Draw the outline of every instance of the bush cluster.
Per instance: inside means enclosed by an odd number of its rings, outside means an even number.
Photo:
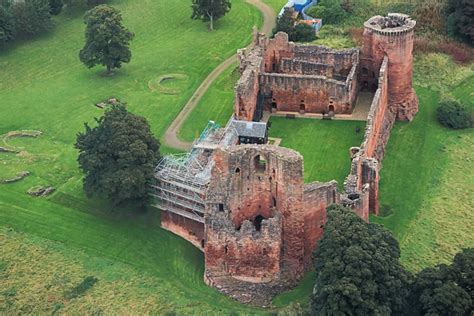
[[[414,42],[414,53],[438,53],[440,52],[451,56],[456,63],[462,64],[466,64],[470,63],[473,59],[473,49],[459,42],[452,40],[431,39],[426,37],[420,37],[416,36]]]
[[[311,26],[304,24],[298,24],[293,15],[294,12],[293,9],[285,9],[284,13],[279,17],[277,19],[276,26],[273,31],[273,35],[279,32],[283,32],[287,33],[290,41],[303,42],[307,42],[312,41],[316,39],[316,35],[314,30]]]
[[[105,2],[104,0],[26,0],[20,1],[8,0],[4,0],[0,2],[0,44],[11,42],[18,38],[35,36],[51,30],[53,26],[52,16],[60,14],[64,6],[72,9],[82,7],[93,6]]]
[[[462,105],[458,102],[454,100],[440,102],[437,109],[437,116],[438,120],[443,126],[454,129],[462,129],[472,127],[473,114],[467,109]]]

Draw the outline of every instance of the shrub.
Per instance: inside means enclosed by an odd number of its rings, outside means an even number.
[[[449,0],[446,8],[447,22],[447,26],[448,34],[454,37],[456,37],[472,45],[474,41],[474,0]]]
[[[36,35],[49,30],[53,27],[53,23],[51,19],[49,0],[26,0],[23,2],[15,2],[12,8],[12,13],[15,19],[18,33],[22,35]]]
[[[307,13],[311,16],[317,18],[322,19],[324,24],[336,24],[341,23],[346,19],[347,15],[346,11],[342,8],[339,1],[334,1],[322,0],[315,6],[309,9]]]
[[[437,109],[437,117],[439,121],[443,126],[454,129],[461,129],[469,127],[472,125],[471,118],[472,114],[468,113],[470,112],[458,102],[454,100],[447,101],[441,101]]]
[[[49,0],[50,9],[50,13],[53,15],[58,15],[62,10],[63,5],[64,5],[62,0]]]
[[[15,38],[16,28],[14,18],[12,14],[4,7],[0,5],[0,43],[3,43],[11,41]]]
[[[415,37],[414,44],[414,52],[423,54],[430,53],[436,53],[441,52],[451,56],[455,62],[462,64],[467,64],[471,62],[473,58],[473,49],[464,44],[457,42],[453,40],[439,39],[430,39],[423,37]]]
[[[295,40],[298,41],[303,42],[307,42],[312,41],[316,39],[316,37],[314,29],[310,26],[306,24],[297,24],[295,28]]]

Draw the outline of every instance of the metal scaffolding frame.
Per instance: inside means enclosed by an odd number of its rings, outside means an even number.
[[[218,147],[236,144],[238,140],[238,136],[236,130],[232,127],[233,118],[232,116],[227,125],[223,128],[218,124],[210,120],[199,138],[193,144],[190,152],[183,154],[177,154],[164,156],[156,167],[154,176],[155,182],[151,187],[151,194],[155,202],[153,206],[166,211],[204,224],[205,195],[211,176],[211,172],[213,165],[213,151]]]

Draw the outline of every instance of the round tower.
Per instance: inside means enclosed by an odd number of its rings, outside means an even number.
[[[364,45],[362,50],[361,67],[361,81],[363,86],[373,89],[377,87],[379,70],[385,55],[388,57],[388,100],[391,111],[397,115],[397,119],[411,121],[414,117],[418,110],[418,100],[415,92],[412,87],[414,30],[416,22],[407,15],[395,13],[390,13],[387,17],[378,16],[374,16],[364,23]]]

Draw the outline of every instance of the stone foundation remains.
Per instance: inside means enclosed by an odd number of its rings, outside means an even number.
[[[156,184],[152,186],[157,202],[156,206],[162,210],[162,227],[188,240],[201,249],[205,255],[205,283],[242,302],[262,306],[270,306],[273,296],[296,285],[312,262],[312,252],[323,234],[327,206],[337,202],[350,207],[367,222],[370,213],[378,214],[378,195],[379,173],[392,126],[396,120],[412,120],[418,109],[418,101],[412,86],[412,52],[415,21],[403,14],[390,14],[386,17],[376,16],[364,23],[364,48],[336,51],[322,46],[293,44],[285,33],[278,33],[273,40],[256,33],[253,49],[238,51],[241,77],[235,88],[234,115],[224,129],[211,122],[188,154],[163,158],[155,172]],[[350,148],[351,170],[344,183],[344,192],[338,192],[337,182],[303,184],[303,157],[295,151],[270,145],[241,144],[242,132],[234,126],[235,120],[249,122],[236,124],[249,135],[267,135],[253,130],[261,125],[249,123],[261,120],[264,111],[295,113],[321,113],[330,116],[351,113],[359,90],[370,90],[375,92],[368,116],[362,146]]]

